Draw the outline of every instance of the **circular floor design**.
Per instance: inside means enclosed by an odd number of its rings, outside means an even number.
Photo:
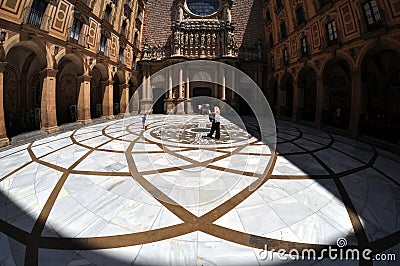
[[[194,116],[187,123],[187,117],[176,116],[176,123],[165,125],[163,116],[154,116],[149,119],[148,129],[144,132],[137,117],[94,126],[63,134],[0,153],[0,161],[3,168],[0,178],[1,250],[6,250],[0,257],[0,262],[20,263],[26,261],[40,265],[52,264],[52,259],[60,259],[60,264],[79,262],[101,264],[107,261],[141,265],[160,264],[211,264],[230,265],[239,259],[242,264],[251,265],[267,263],[260,258],[258,251],[267,245],[269,249],[296,248],[300,250],[311,247],[319,250],[330,245],[335,245],[338,238],[345,237],[350,245],[355,247],[370,246],[375,252],[390,251],[398,252],[399,221],[399,179],[400,157],[371,146],[314,129],[283,122],[278,123],[278,137],[277,154],[229,121],[223,121],[221,140],[202,139],[209,124],[204,117]],[[151,255],[158,251],[160,256]]]

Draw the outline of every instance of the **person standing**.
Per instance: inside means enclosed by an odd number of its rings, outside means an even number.
[[[144,129],[146,129],[146,125],[147,115],[145,114],[141,117],[142,127]]]
[[[214,106],[214,112],[209,113],[212,115],[214,115],[214,120],[213,118],[211,129],[208,135],[204,136],[205,137],[213,138],[214,131],[215,133],[215,139],[220,139],[220,124],[221,118],[220,113],[220,109],[218,106]]]

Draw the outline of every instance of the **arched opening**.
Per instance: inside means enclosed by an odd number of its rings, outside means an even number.
[[[80,85],[78,81],[78,76],[82,75],[83,71],[82,66],[79,62],[79,60],[73,56],[67,55],[61,59],[58,68],[56,90],[57,123],[59,125],[76,122],[78,118],[78,99],[79,95]]]
[[[42,87],[43,79],[40,71],[46,67],[46,63],[43,57],[45,55],[38,56],[36,52],[41,52],[36,44],[28,42],[21,43],[13,47],[8,52],[6,58],[7,64],[4,71],[4,89],[3,93],[4,99],[4,111],[7,136],[10,138],[22,133],[40,129],[41,119],[41,107]]]
[[[274,114],[275,116],[277,113],[278,94],[278,87],[277,82],[275,78],[271,78],[269,82],[268,89],[268,91],[266,97],[269,103]]]
[[[303,69],[299,74],[298,81],[298,119],[306,121],[313,122],[315,121],[316,107],[317,88],[316,79],[316,73],[314,69],[308,67]]]
[[[397,51],[386,49],[378,51],[371,51],[367,53],[363,60],[361,69],[363,82],[363,94],[362,113],[361,134],[384,140],[396,144],[400,143],[400,66],[398,62],[400,61],[400,55]]]
[[[282,77],[281,84],[281,88],[282,98],[284,102],[284,105],[280,108],[283,108],[282,112],[286,117],[291,118],[293,115],[293,79],[291,75],[287,73]]]
[[[324,124],[330,126],[341,129],[347,130],[349,126],[351,106],[351,88],[352,84],[349,65],[346,60],[339,58],[331,61],[325,67],[323,76],[324,78],[324,93],[326,98],[327,104],[324,111]]]
[[[91,79],[90,102],[91,108],[90,106],[91,112],[91,118],[98,118],[102,116],[103,114],[103,102],[105,90],[105,83],[108,79],[107,70],[105,66],[103,65],[97,65],[92,69],[91,74],[92,78]]]
[[[113,114],[116,115],[120,114],[120,108],[121,96],[122,92],[120,88],[121,83],[119,78],[118,75],[115,75],[113,79],[114,83],[113,84]]]
[[[212,92],[211,88],[207,87],[197,87],[193,89],[193,97],[199,97],[203,96],[208,97],[212,97]]]
[[[165,101],[166,95],[163,88],[154,88],[153,91],[153,99],[156,100],[156,101],[153,106],[153,113],[156,114],[164,114],[165,112]]]

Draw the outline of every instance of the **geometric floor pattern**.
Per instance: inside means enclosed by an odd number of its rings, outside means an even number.
[[[295,248],[299,251],[310,248],[320,251],[330,246],[337,246],[337,239],[345,239],[347,248],[370,248],[374,254],[391,253],[400,258],[400,157],[377,147],[308,127],[281,121],[277,122],[278,132],[276,150],[272,149],[229,121],[222,119],[221,140],[203,139],[210,127],[205,116],[174,116],[174,122],[166,121],[163,115],[149,116],[147,128],[143,130],[138,116],[87,127],[0,152],[0,265],[9,265],[160,265],[274,265],[278,262],[266,260],[259,255],[262,249],[274,250]],[[283,261],[304,265],[336,265],[324,256],[317,261]],[[350,265],[360,265],[358,261],[346,261]]]

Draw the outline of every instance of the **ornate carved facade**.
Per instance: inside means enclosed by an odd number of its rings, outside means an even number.
[[[154,1],[147,1],[148,10],[144,25],[145,39],[143,43],[143,53],[140,63],[142,67],[143,81],[147,81],[151,74],[166,66],[188,60],[200,59],[219,60],[243,69],[261,85],[263,73],[264,42],[261,32],[254,32],[253,26],[262,25],[262,18],[260,2],[256,0],[249,3],[227,0],[203,1],[180,0],[172,1],[165,1],[165,6],[161,7]],[[185,84],[186,73],[182,73],[182,88],[177,90],[182,93],[173,93],[176,89],[168,88],[172,93],[166,93],[164,108],[156,108],[156,112],[168,112],[185,99],[189,103],[189,107],[184,110],[178,110],[178,113],[191,112],[190,101],[191,97],[197,95],[200,90],[210,86],[205,84]],[[225,87],[212,86],[209,95],[224,100],[237,107],[239,99]],[[147,110],[158,97],[154,97],[153,90],[168,87],[168,82],[153,82],[141,95],[151,95],[144,102],[143,110]],[[218,75],[222,80],[226,79],[226,74],[217,69],[208,69],[207,75]],[[163,77],[167,81],[170,77]],[[254,16],[251,21],[250,14]],[[249,22],[255,23],[252,26]]]
[[[268,48],[267,52],[269,68],[266,94],[276,113],[279,117],[326,128],[335,132],[357,136],[378,138],[397,145],[400,143],[400,101],[397,77],[400,70],[399,65],[394,63],[400,56],[400,14],[399,1],[387,0],[358,0],[354,1],[342,0],[331,1],[319,0],[308,1],[266,0],[263,7],[265,36]]]
[[[0,5],[0,29],[1,33],[0,60],[0,146],[9,143],[8,138],[27,131],[41,129],[50,132],[56,131],[59,125],[77,121],[88,124],[92,118],[102,117],[111,118],[115,115],[126,111],[129,99],[138,85],[136,63],[139,53],[142,31],[143,16],[145,8],[143,0],[107,0],[103,1],[85,0],[61,0],[57,1],[37,0],[3,0]]]

